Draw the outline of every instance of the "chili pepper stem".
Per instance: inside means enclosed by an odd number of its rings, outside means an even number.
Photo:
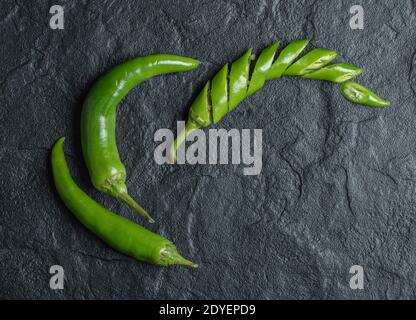
[[[118,194],[117,197],[118,199],[124,202],[134,210],[146,219],[149,223],[153,223],[155,222],[153,218],[148,214],[146,210],[141,207],[128,193],[120,193],[122,194]]]
[[[173,244],[168,244],[170,245],[167,245],[161,250],[160,255],[160,261],[162,265],[180,265],[194,268],[198,268],[200,266],[199,265],[187,259],[186,259],[179,254],[176,248]]]
[[[197,129],[202,128],[199,124],[194,121],[190,120],[189,119],[186,123],[185,128],[179,133],[178,133],[177,137],[172,144],[170,148],[170,157],[172,161],[173,165],[176,162],[177,158],[177,152],[182,143],[184,143],[186,139],[189,135],[191,133]]]

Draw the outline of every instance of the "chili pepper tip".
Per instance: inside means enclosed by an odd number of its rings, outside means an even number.
[[[120,200],[124,202],[128,205],[139,214],[145,218],[149,223],[154,223],[155,221],[149,214],[146,210],[141,207],[129,194],[125,193],[123,193],[118,196]]]

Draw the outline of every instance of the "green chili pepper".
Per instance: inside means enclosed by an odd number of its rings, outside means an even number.
[[[309,44],[309,40],[302,39],[304,40],[296,40],[287,45],[281,52],[276,60],[272,65],[268,71],[266,78],[267,80],[272,79],[276,79],[282,76],[286,70],[295,60],[305,48]]]
[[[249,75],[250,61],[252,50],[251,48],[246,51],[242,57],[232,63],[231,68],[229,79],[229,103],[228,110],[230,111],[236,107],[245,97],[247,92],[247,88]]]
[[[126,170],[120,159],[116,143],[115,131],[116,115],[116,106],[131,89],[146,80],[158,75],[195,69],[199,65],[199,61],[189,58],[165,54],[157,54],[143,57],[139,57],[117,66],[99,78],[88,94],[84,103],[81,116],[81,136],[83,153],[93,186],[98,189],[126,203],[133,209],[146,218],[150,222],[154,222],[148,213],[129,196],[126,185]]]
[[[321,68],[329,63],[337,57],[338,53],[334,51],[322,48],[318,48],[311,51],[304,56],[289,67],[284,73],[284,75],[295,76],[300,76]]]
[[[363,70],[354,66],[344,63],[336,63],[338,64],[333,64],[320,69],[310,73],[304,75],[305,78],[320,80],[324,80],[337,83],[341,83],[351,79],[357,76],[363,72]]]
[[[349,81],[342,84],[340,88],[342,95],[348,100],[355,103],[363,104],[374,107],[386,107],[390,106],[390,102],[383,99],[367,88],[353,81]]]
[[[280,44],[280,42],[277,42],[262,51],[256,62],[250,81],[247,93],[247,97],[248,96],[254,93],[259,90],[263,87],[266,80],[266,76],[270,68],[271,68],[276,51]]]
[[[208,126],[212,122],[217,123],[225,114],[233,109],[245,98],[262,88],[266,80],[279,78],[283,75],[300,76],[306,78],[324,80],[339,83],[349,80],[363,72],[360,68],[344,63],[328,64],[337,57],[338,52],[321,48],[312,50],[295,62],[308,43],[308,40],[297,40],[289,44],[282,50],[277,59],[273,62],[279,43],[277,42],[262,51],[253,69],[251,76],[249,74],[251,59],[252,49],[248,49],[241,58],[231,64],[230,72],[227,64],[206,84],[191,106],[187,123],[183,132],[179,133],[171,148],[171,158],[175,162],[178,147],[185,141],[187,136],[194,130]],[[375,104],[376,97],[373,93],[366,101],[371,105]],[[355,99],[355,102],[362,103],[363,99]],[[348,98],[351,102],[353,98]]]
[[[211,114],[210,105],[208,99],[209,94],[208,93],[210,82],[208,81],[200,93],[196,98],[191,106],[190,113],[189,117],[191,118],[203,127],[208,126],[211,122]]]
[[[211,98],[213,118],[213,123],[218,123],[221,118],[228,112],[228,79],[227,81],[228,73],[228,64],[226,64],[214,77],[211,82]]]
[[[76,185],[71,176],[65,157],[63,148],[64,142],[64,138],[60,138],[55,144],[52,150],[51,159],[54,183],[61,198],[67,207],[84,226],[112,247],[117,250],[138,260],[162,266],[175,265],[175,264],[193,267],[197,267],[198,265],[184,258],[178,253],[174,244],[168,240],[136,224],[125,218],[115,214],[106,209],[93,200]]]

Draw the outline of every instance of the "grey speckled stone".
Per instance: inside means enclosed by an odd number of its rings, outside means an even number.
[[[416,1],[364,1],[365,30],[351,31],[349,8],[358,1],[101,1],[55,1],[65,7],[65,30],[52,31],[48,26],[50,1],[2,0],[0,4],[0,169],[0,298],[40,298],[44,299],[125,298],[143,299],[166,298],[192,299],[199,298],[372,298],[416,298],[415,286],[416,142]],[[121,156],[128,170],[128,186],[133,196],[158,219],[151,228],[173,240],[184,254],[201,263],[200,269],[158,268],[138,262],[114,251],[84,229],[61,203],[53,187],[49,162],[49,150],[58,136],[67,135],[66,151],[75,180],[95,199],[110,209],[136,221],[142,221],[125,206],[94,190],[89,181],[80,150],[79,119],[82,102],[89,87],[102,72],[130,57],[164,51],[194,57],[204,62],[197,71],[152,79],[131,92],[119,108],[117,132]],[[263,170],[260,176],[249,177],[242,174],[242,166],[159,166],[153,160],[153,133],[160,128],[175,128],[176,120],[184,120],[190,104],[205,82],[226,62],[230,62],[252,45],[257,52],[275,40],[289,41],[309,37],[314,45],[338,50],[345,61],[363,67],[366,71],[358,80],[392,102],[390,109],[378,110],[354,105],[343,99],[334,84],[290,78],[268,82],[260,92],[246,100],[217,126],[225,128],[263,128]],[[65,290],[52,291],[49,287],[49,267],[56,263],[65,268]],[[364,290],[354,291],[349,288],[349,268],[356,263],[362,265],[366,273]]]

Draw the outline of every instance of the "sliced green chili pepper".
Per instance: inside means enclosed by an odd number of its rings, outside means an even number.
[[[309,42],[309,40],[302,39],[304,40],[296,40],[287,45],[281,52],[276,60],[272,65],[268,71],[266,78],[267,80],[272,79],[276,79],[282,76],[286,70],[295,60],[305,48]]]
[[[363,104],[374,107],[386,107],[390,106],[390,102],[383,99],[367,88],[353,81],[349,81],[342,84],[340,88],[342,95],[348,100],[355,103]]]
[[[247,91],[250,64],[250,60],[252,52],[252,48],[249,48],[242,57],[232,63],[231,68],[229,79],[229,106],[228,110],[230,111],[233,109],[245,98]]]
[[[247,96],[248,96],[259,90],[263,87],[266,80],[266,76],[273,62],[274,57],[277,49],[281,42],[277,42],[269,47],[263,50],[257,60],[253,71],[250,80],[249,87],[247,92]]]
[[[116,143],[115,131],[116,115],[116,106],[131,89],[146,80],[158,75],[195,69],[199,65],[199,61],[189,58],[165,54],[159,54],[142,57],[138,57],[115,67],[98,79],[88,94],[84,103],[81,116],[81,136],[83,153],[93,186],[98,189],[126,203],[133,209],[153,223],[153,220],[148,213],[129,196],[126,185],[126,170],[120,159]]]
[[[63,149],[64,142],[64,138],[60,138],[53,147],[52,152],[51,159],[54,183],[61,198],[67,207],[84,226],[112,247],[117,250],[138,260],[162,266],[175,265],[175,264],[193,267],[197,267],[198,265],[184,258],[178,253],[174,244],[168,240],[136,224],[125,218],[115,214],[106,209],[93,200],[76,185],[72,178],[68,168]]]
[[[217,123],[225,114],[233,109],[246,97],[262,88],[266,80],[278,78],[283,75],[302,76],[306,78],[324,80],[338,83],[346,81],[362,73],[361,69],[345,63],[328,64],[337,57],[338,52],[321,48],[312,50],[295,62],[296,59],[308,44],[308,40],[298,40],[292,42],[283,49],[275,61],[273,61],[279,42],[273,44],[262,51],[256,63],[249,82],[249,77],[251,49],[247,50],[245,54],[231,65],[231,69],[228,76],[228,65],[224,66],[204,88],[192,104],[187,123],[183,132],[179,133],[171,148],[171,160],[176,161],[177,148],[185,141],[187,136],[194,130],[208,126],[212,122]],[[386,102],[372,93],[367,92],[368,98],[359,97],[360,91],[357,87],[349,88],[353,85],[345,85],[342,90],[344,95],[351,101],[371,105],[379,104],[386,107]]]
[[[208,100],[209,80],[200,93],[196,98],[191,106],[190,113],[189,115],[192,119],[203,127],[208,126],[211,122],[211,114],[210,105]]]
[[[284,75],[295,76],[300,76],[321,68],[329,63],[337,57],[338,53],[334,51],[321,48],[317,48],[319,49],[315,49],[308,53],[293,64],[284,72]]]
[[[363,70],[354,66],[342,62],[335,64],[329,65],[325,67],[310,73],[304,75],[305,78],[320,80],[324,80],[337,83],[341,83],[351,79],[357,76],[363,72]]]
[[[228,82],[227,78],[228,74],[228,64],[226,64],[214,77],[211,82],[211,102],[212,106],[213,122],[216,123],[228,112]]]

